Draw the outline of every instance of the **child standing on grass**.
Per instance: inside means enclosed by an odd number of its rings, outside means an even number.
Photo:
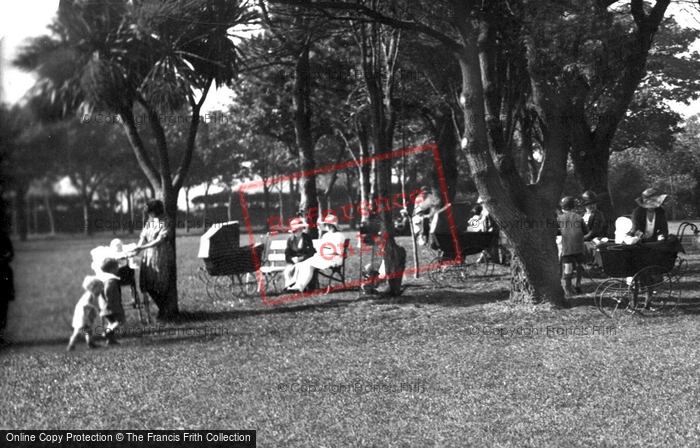
[[[584,226],[583,217],[574,211],[576,205],[573,197],[567,196],[562,199],[560,204],[563,212],[557,219],[559,228],[562,238],[562,254],[561,252],[562,273],[564,281],[565,297],[569,300],[573,295],[581,293],[582,262],[584,249]],[[576,282],[575,291],[572,287],[572,280],[574,276],[574,268],[576,272]]]
[[[97,310],[98,297],[102,292],[104,283],[94,276],[87,276],[83,282],[83,289],[86,291],[80,299],[75,308],[72,326],[74,330],[69,342],[67,349],[69,351],[74,349],[75,343],[80,335],[84,335],[89,348],[95,348],[96,346],[92,339],[92,332],[95,330],[92,328],[98,316],[98,308]]]
[[[103,273],[99,276],[104,284],[103,291],[99,298],[100,316],[104,318],[107,322],[105,333],[107,341],[107,345],[118,345],[115,335],[115,329],[125,321],[125,313],[122,305],[120,279],[117,275],[119,268],[119,264],[117,260],[113,258],[106,258],[101,264],[100,269]]]

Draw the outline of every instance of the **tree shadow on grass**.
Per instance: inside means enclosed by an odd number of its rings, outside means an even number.
[[[466,283],[456,287],[444,288],[422,283],[405,285],[404,293],[397,297],[382,295],[361,294],[357,288],[332,292],[327,295],[319,295],[266,307],[260,303],[243,305],[240,309],[218,310],[182,311],[177,320],[165,322],[155,322],[149,325],[132,325],[124,327],[126,332],[119,335],[117,340],[132,341],[140,341],[137,345],[168,344],[184,340],[195,342],[206,342],[235,333],[238,337],[263,333],[274,336],[275,328],[262,329],[258,332],[244,331],[240,333],[230,329],[219,333],[207,331],[205,327],[220,327],[223,322],[256,317],[279,316],[299,314],[307,314],[356,307],[360,304],[379,307],[389,304],[401,307],[419,307],[427,305],[450,308],[459,307],[467,307],[508,300],[508,292],[501,286],[489,286],[484,282]],[[12,348],[23,348],[47,346],[55,346],[66,347],[69,334],[63,337],[12,341]],[[78,350],[84,349],[84,341],[79,341]],[[128,341],[123,348],[133,345]]]
[[[373,296],[368,296],[367,300],[377,303],[387,303],[399,305],[434,305],[448,307],[466,307],[489,303],[509,301],[509,292],[502,289],[478,290],[470,289],[468,285],[460,288],[442,288],[414,286],[410,285],[401,297],[392,297],[383,295]]]
[[[401,296],[391,296],[383,294],[363,294],[357,289],[333,292],[326,296],[315,296],[308,299],[301,299],[261,308],[247,308],[230,310],[212,311],[183,311],[175,325],[198,322],[229,320],[233,320],[251,317],[313,312],[350,307],[359,302],[382,304],[407,305],[432,305],[448,307],[465,307],[508,300],[508,292],[502,289],[480,290],[475,290],[467,284],[459,288],[439,288],[419,284],[406,286]],[[306,300],[306,303],[298,303],[300,300]]]

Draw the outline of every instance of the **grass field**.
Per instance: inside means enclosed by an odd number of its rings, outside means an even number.
[[[15,274],[19,297],[11,306],[7,336],[14,344],[0,353],[4,392],[0,396],[0,427],[10,429],[257,429],[259,446],[631,446],[691,446],[700,444],[700,336],[698,330],[700,274],[700,253],[689,252],[690,270],[683,283],[684,303],[677,312],[624,319],[618,323],[605,318],[593,305],[594,284],[589,282],[570,310],[555,310],[547,306],[516,306],[508,303],[508,271],[501,269],[493,277],[438,288],[425,277],[404,279],[408,287],[401,298],[362,296],[355,290],[308,298],[266,308],[257,301],[210,300],[197,274],[197,237],[183,236],[178,239],[180,305],[188,320],[165,327],[140,325],[135,311],[128,311],[128,328],[142,331],[121,338],[121,346],[88,350],[81,344],[74,353],[65,352],[74,304],[79,296],[82,277],[89,273],[89,249],[110,242],[111,234],[87,239],[67,237],[16,244]],[[349,261],[350,277],[356,278],[359,263]],[[420,262],[430,261],[423,251]],[[400,242],[409,249],[408,238]]]

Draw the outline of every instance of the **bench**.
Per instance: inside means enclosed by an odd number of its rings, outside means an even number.
[[[268,286],[271,282],[276,292],[280,290],[277,286],[277,279],[280,273],[284,271],[286,266],[285,253],[287,243],[286,240],[272,240],[270,244],[265,265],[260,266],[260,270]]]
[[[342,264],[321,270],[316,270],[314,277],[314,280],[320,289],[321,285],[317,275],[319,275],[328,281],[327,287],[324,289],[326,294],[330,292],[332,288],[332,284],[334,281],[345,285],[345,265],[347,257],[347,249],[350,243],[350,239],[346,238],[343,244]],[[322,240],[318,239],[313,241],[314,247],[319,254]]]
[[[285,253],[287,240],[272,240],[270,244],[265,263],[260,269],[267,285],[272,284],[277,293],[282,289],[277,286],[277,280],[280,274],[284,271],[286,266]],[[346,239],[343,245],[342,264],[321,270],[316,270],[312,282],[312,286],[315,282],[317,288],[321,288],[318,275],[328,280],[325,293],[331,292],[333,282],[338,282],[345,285],[345,263],[347,256],[347,249],[351,239]],[[321,241],[320,239],[313,240],[313,245],[317,253],[320,251]],[[316,289],[313,285],[311,289]]]

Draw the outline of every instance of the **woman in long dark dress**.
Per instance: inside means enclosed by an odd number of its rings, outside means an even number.
[[[135,253],[143,252],[140,268],[140,285],[143,292],[148,294],[159,308],[158,318],[171,317],[172,310],[168,309],[169,304],[175,303],[174,299],[168,297],[172,290],[171,283],[175,280],[171,277],[170,268],[174,262],[175,255],[171,245],[171,240],[174,236],[174,225],[167,220],[163,202],[159,200],[150,200],[145,207],[148,218],[141,233]]]

